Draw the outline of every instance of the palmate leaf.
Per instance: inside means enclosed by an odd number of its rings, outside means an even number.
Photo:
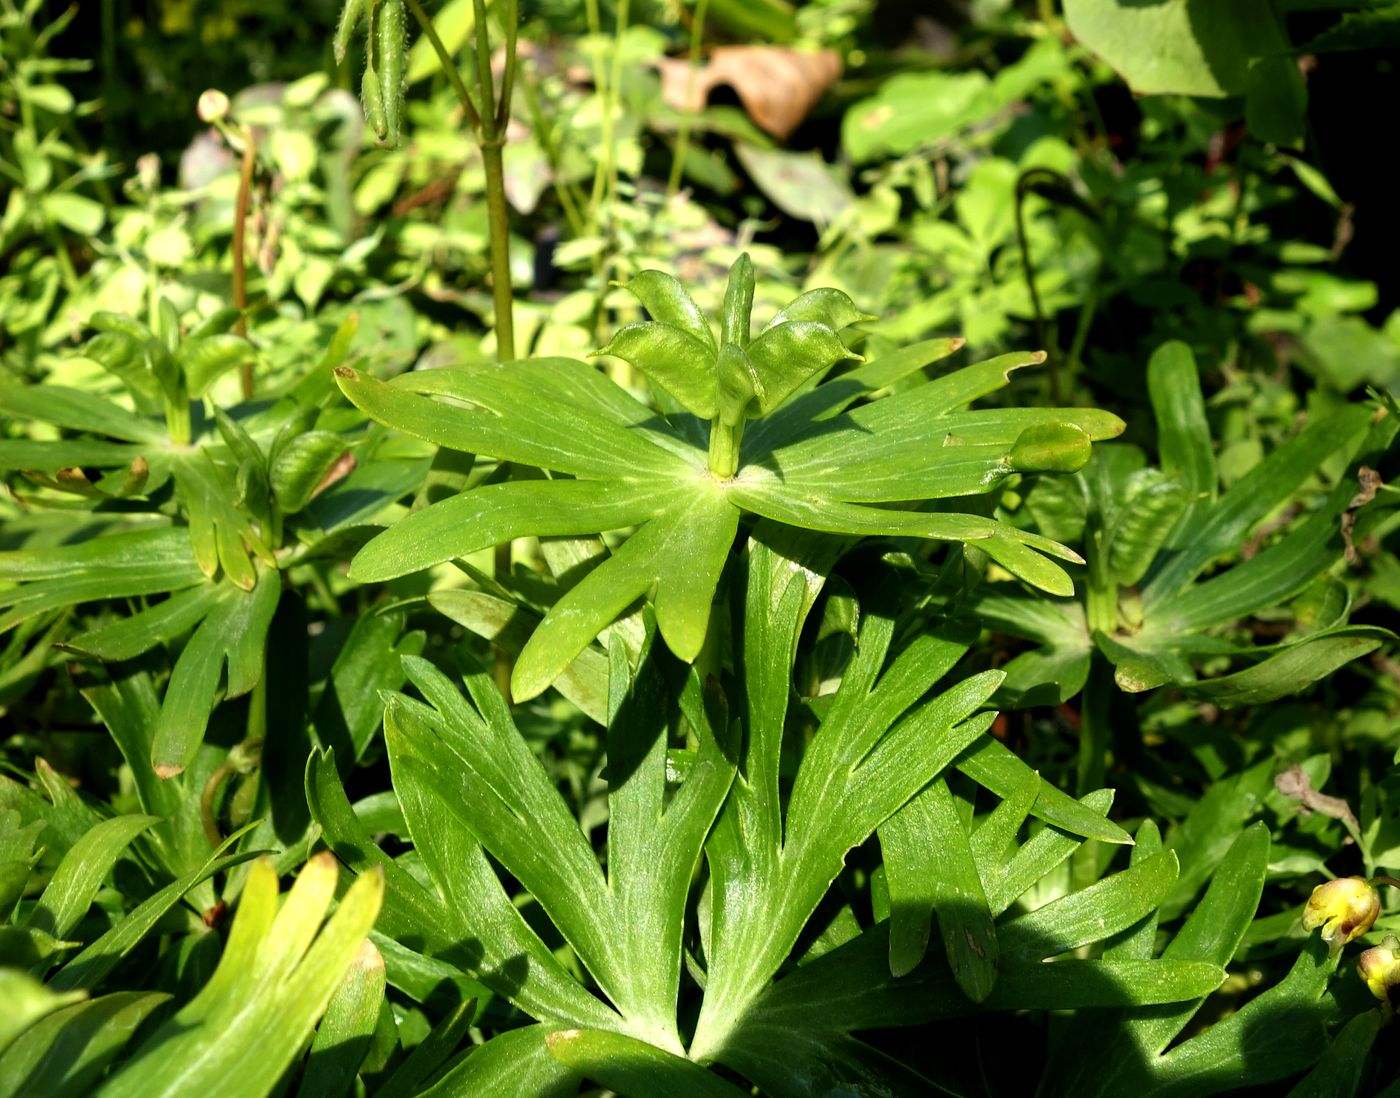
[[[368,582],[402,576],[523,535],[581,535],[636,528],[629,540],[551,608],[516,664],[512,689],[521,700],[539,694],[630,604],[653,593],[661,636],[680,658],[694,659],[704,640],[716,585],[741,519],[747,513],[781,523],[856,537],[876,535],[976,542],[1008,570],[1046,591],[1068,595],[1073,584],[1052,557],[1080,560],[1062,545],[979,516],[908,510],[909,503],[988,491],[1014,472],[1087,459],[1089,442],[1118,434],[1122,421],[1094,410],[962,411],[968,401],[1004,385],[1011,371],[1042,356],[1010,356],[963,370],[847,412],[841,410],[957,349],[957,341],[935,339],[806,389],[775,365],[767,383],[795,396],[743,437],[734,476],[713,474],[694,419],[656,414],[588,365],[569,359],[543,359],[497,367],[421,371],[384,383],[344,366],[336,371],[342,391],[372,418],[438,445],[549,470],[557,479],[497,483],[430,505],[380,534],[355,557],[351,577]],[[1027,446],[1023,436],[1057,425],[1054,444]],[[684,319],[690,311],[672,295],[657,306]],[[780,336],[781,324],[756,338],[749,350]],[[688,334],[668,327],[708,354],[698,330]]]
[[[1150,935],[1137,935],[1177,879],[1175,858],[1150,841],[1156,829],[1143,829],[1129,869],[1026,914],[1006,913],[1014,900],[1071,855],[1083,840],[1052,827],[1043,828],[1017,848],[1016,838],[1037,795],[1040,779],[1030,772],[1018,791],[981,819],[966,845],[980,882],[963,886],[986,896],[976,907],[982,918],[992,915],[1001,957],[996,983],[979,1003],[967,992],[968,979],[952,949],[936,949],[891,975],[890,960],[899,956],[900,913],[891,888],[891,917],[776,981],[750,1004],[717,1057],[779,1098],[810,1098],[844,1086],[856,1093],[919,1095],[935,1092],[936,1086],[851,1035],[859,1031],[920,1024],[985,1010],[1074,1009],[1087,1018],[1117,1018],[1130,1009],[1146,1019],[1189,1018],[1203,997],[1218,988],[1233,945],[1181,950],[1153,959]],[[1041,958],[1099,942],[1105,943],[1101,959],[1064,958],[1045,963]],[[1216,896],[1235,895],[1248,886],[1226,866]],[[1095,1032],[1064,1043],[1069,1058],[1098,1039]],[[1105,791],[1084,798],[1090,812],[1107,810]],[[939,923],[956,910],[957,897],[945,893]],[[1229,936],[1215,916],[1208,916],[1209,934]],[[1125,941],[1147,945],[1147,950],[1122,948]],[[964,905],[959,913],[965,920],[975,909]],[[1045,1093],[1080,1093],[1076,1088],[1063,1088]],[[1114,1061],[1132,1062],[1131,1050]],[[886,852],[886,873],[896,872]],[[1253,912],[1254,898],[1241,903]]]
[[[791,653],[833,553],[827,538],[760,526],[749,546],[745,636],[742,659],[746,707],[745,751],[740,772],[706,850],[712,878],[705,995],[690,1052],[693,1059],[718,1061],[748,1072],[754,1065],[740,1049],[789,1039],[772,1032],[756,1040],[749,1031],[752,1014],[851,850],[908,805],[950,765],[972,773],[993,714],[977,712],[1001,682],[999,672],[983,672],[938,691],[937,685],[975,639],[975,632],[953,623],[896,623],[894,576],[875,577],[875,588],[862,603],[856,651],[816,732],[810,737],[784,813],[779,791],[779,761],[790,692]],[[1078,840],[1066,839],[1067,850],[1035,863],[1038,871],[995,908],[985,881],[966,882],[967,892],[982,892],[980,918],[970,913],[961,926],[986,928],[1008,903],[1072,851]],[[1159,903],[1176,876],[1174,859],[1167,874],[1140,889],[1120,884],[1109,898],[1121,908],[1116,918],[1136,920],[1140,903]],[[1013,920],[1000,953],[1017,961],[1044,935],[1028,934]],[[1067,908],[1047,916],[1071,940],[1091,932]],[[1075,805],[1088,814],[1094,831],[1121,843],[1129,838],[1090,809]],[[890,979],[891,948],[887,937],[881,941],[881,983]],[[984,999],[990,994],[990,979],[967,972],[963,976]],[[1039,796],[1038,779],[1021,806],[1012,835]],[[914,637],[894,646],[897,624],[904,624]],[[769,1088],[775,1075],[761,1069],[754,1079]],[[1003,787],[1016,781],[1009,769],[992,783]],[[896,952],[893,959],[905,970],[907,952]],[[983,769],[997,775],[995,762]]]
[[[188,766],[202,741],[223,678],[225,697],[236,697],[250,692],[262,676],[267,635],[282,592],[280,572],[251,566],[254,578],[249,591],[229,579],[193,586],[156,605],[73,638],[65,646],[103,660],[129,660],[193,628],[193,632],[174,664],[152,740],[149,764],[161,778],[170,778]]]
[[[1015,850],[1015,838],[1032,811],[1075,822],[1111,842],[1128,841],[1104,816],[1106,795],[1076,802],[1047,786],[1021,761],[981,753],[992,714],[977,712],[1000,681],[995,671],[938,687],[976,635],[958,624],[895,621],[897,576],[881,577],[861,601],[859,644],[825,718],[812,735],[788,799],[780,795],[779,771],[797,635],[840,548],[841,540],[762,523],[748,546],[748,581],[735,577],[755,633],[737,655],[742,682],[726,689],[675,662],[660,645],[651,611],[638,668],[610,637],[607,676],[609,818],[605,859],[601,862],[484,669],[468,666],[465,696],[427,660],[404,661],[420,699],[395,696],[384,721],[396,796],[428,886],[379,851],[345,799],[332,761],[315,757],[307,780],[313,812],[333,850],[359,868],[382,865],[388,882],[383,929],[463,968],[546,1026],[497,1037],[522,1049],[521,1078],[552,1080],[537,1057],[539,1039],[572,1080],[582,1074],[622,1092],[722,1093],[725,1085],[700,1067],[718,1059],[779,1094],[798,1093],[795,1080],[904,1080],[918,1094],[919,1077],[849,1037],[869,1017],[893,1024],[878,1003],[891,987],[922,989],[919,1017],[948,1017],[977,1009],[950,972],[942,949],[891,984],[888,939],[880,926],[861,936],[860,985],[881,988],[854,1014],[803,1015],[788,1026],[780,990],[803,973],[772,982],[850,852],[949,767],[957,766],[1013,793],[962,846],[982,894],[983,924],[1007,941],[996,987],[982,992],[989,1008],[1165,1002],[1204,994],[1220,981],[1214,965],[1064,962],[1042,974],[1041,957],[1116,933],[1152,910],[1175,880],[1175,858],[1168,853],[1030,915],[1007,914],[1014,900],[1073,853],[1081,839],[1049,826]],[[585,967],[599,994],[568,974],[507,897],[494,865],[499,865],[536,901]],[[685,961],[682,932],[702,846],[712,877],[699,961]],[[431,1093],[470,1093],[498,1077],[492,1042],[451,1068]],[[687,1050],[677,1020],[683,962],[707,968],[699,1028]],[[668,730],[682,714],[696,744],[681,772],[671,767]],[[723,690],[736,701],[743,729],[734,728]]]
[[[585,964],[619,1014],[615,1015],[600,1003],[581,1011],[582,988],[563,990],[546,967],[525,973],[524,986],[504,987],[502,993],[541,1019],[593,1016],[589,1027],[624,1032],[676,1053],[682,1052],[676,1021],[686,897],[704,840],[735,772],[719,740],[703,724],[703,706],[687,705],[703,734],[699,754],[682,788],[666,803],[666,718],[673,705],[655,667],[650,642],[634,680],[619,645],[610,659],[610,698],[608,870],[606,874],[549,778],[512,723],[508,709],[480,669],[467,676],[475,707],[469,706],[450,683],[423,661],[410,662],[410,674],[433,708],[397,698],[386,713],[386,732],[397,790],[416,843],[432,878],[449,896],[461,894],[463,851],[486,849],[533,895]],[[700,685],[693,674],[686,692],[697,699]]]

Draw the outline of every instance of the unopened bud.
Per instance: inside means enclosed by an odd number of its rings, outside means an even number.
[[[1358,972],[1376,998],[1386,1003],[1390,1003],[1390,991],[1400,985],[1400,939],[1393,935],[1387,935],[1379,946],[1368,949],[1359,956],[1357,964]]]
[[[226,94],[216,89],[208,89],[201,94],[198,101],[197,110],[198,116],[203,122],[211,124],[226,117],[230,108],[230,101]]]
[[[147,153],[137,158],[135,163],[137,180],[140,188],[149,195],[158,188],[160,181],[161,164],[160,157],[154,153]]]
[[[1378,892],[1368,880],[1360,877],[1336,878],[1316,887],[1307,902],[1302,918],[1302,927],[1310,931],[1321,926],[1323,939],[1328,942],[1332,953],[1336,953],[1345,945],[1369,931],[1380,914],[1381,906]]]

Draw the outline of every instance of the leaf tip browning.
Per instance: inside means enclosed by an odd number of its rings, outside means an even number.
[[[377,972],[385,969],[385,963],[381,954],[369,938],[364,938],[361,943],[358,951],[350,967],[368,972]]]

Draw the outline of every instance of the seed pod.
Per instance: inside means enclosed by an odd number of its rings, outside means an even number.
[[[378,70],[385,115],[388,144],[397,146],[402,126],[406,63],[405,9],[403,0],[382,0],[377,9],[379,55]],[[382,140],[386,134],[380,134]]]
[[[362,81],[362,99],[367,121],[374,130],[378,138],[383,140],[387,133],[387,127],[384,104],[381,93],[379,75],[367,65]]]
[[[343,64],[351,38],[365,12],[366,0],[345,0],[333,42],[333,51],[337,65]]]
[[[380,20],[379,13],[381,5],[375,4],[370,8],[367,22],[365,70],[362,82],[362,98],[367,121],[382,142],[388,133],[380,73],[381,61],[377,31]]]

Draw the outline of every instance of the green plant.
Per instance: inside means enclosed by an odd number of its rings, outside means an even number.
[[[0,113],[8,120],[0,132],[0,175],[9,181],[8,195],[0,222],[0,252],[6,273],[0,279],[0,322],[2,359],[8,371],[23,374],[26,361],[53,343],[47,332],[60,292],[74,293],[82,282],[73,251],[105,226],[111,198],[105,183],[115,169],[84,146],[74,120],[92,112],[96,104],[77,102],[60,77],[88,70],[90,63],[50,56],[50,45],[72,22],[74,10],[43,26],[38,25],[39,0],[7,1],[0,8]]]
[[[1141,450],[1124,446],[1104,447],[1073,480],[1041,482],[1025,495],[1025,510],[1043,532],[1084,546],[1087,568],[1080,604],[1043,604],[1034,612],[1015,594],[988,593],[977,601],[977,613],[994,628],[1044,645],[1009,664],[1007,698],[1035,702],[1031,692],[1048,688],[1059,702],[1082,690],[1095,652],[1112,664],[1118,687],[1136,693],[1169,683],[1224,706],[1261,704],[1304,688],[1390,639],[1387,630],[1345,624],[1349,598],[1335,571],[1347,555],[1355,521],[1365,529],[1380,513],[1356,512],[1370,501],[1362,488],[1395,438],[1396,418],[1364,403],[1345,405],[1315,419],[1223,492],[1194,359],[1186,345],[1169,342],[1154,353],[1147,370],[1162,465],[1148,468]],[[1297,626],[1282,642],[1265,645],[1232,639],[1220,631],[1296,599]],[[1296,497],[1335,454],[1346,464],[1319,504],[1305,504]],[[1252,660],[1252,666],[1226,675],[1198,678],[1191,660]],[[1297,510],[1306,516],[1293,525],[1288,521]]]
[[[58,177],[144,151],[156,119],[209,122],[180,163],[144,155],[118,196],[94,176],[66,184],[105,208],[91,234],[56,223],[75,278],[63,282],[43,191],[10,194],[0,424],[0,1093],[423,1094],[1058,1094],[1375,1093],[1395,1072],[1386,1041],[1400,921],[1387,882],[1400,865],[1399,697],[1387,613],[1400,604],[1391,384],[1399,368],[1384,270],[1366,267],[1374,210],[1322,151],[1264,145],[1260,109],[1295,66],[1267,40],[1217,42],[1246,67],[1244,98],[1133,97],[1100,59],[1083,11],[1149,20],[1198,6],[1067,4],[1077,43],[1045,6],[978,0],[897,44],[893,9],[856,0],[773,6],[547,3],[378,1],[275,12],[277,64],[248,22],[263,0],[208,12],[161,0],[118,22],[119,4],[82,9],[65,43],[102,42],[101,80],[51,59],[39,8],[0,6],[0,160],[35,134]],[[667,104],[663,74],[722,81],[735,56],[791,56],[816,44],[836,82],[785,140],[723,103]],[[260,57],[259,82],[302,64],[297,44],[325,35],[326,72],[247,88],[228,63]],[[83,159],[91,120],[47,110],[63,82],[75,102],[104,89],[104,154]],[[127,127],[117,75],[134,45],[152,109]],[[1341,17],[1313,4],[1289,32],[1384,26],[1379,5]],[[363,47],[362,109],[336,70]]]
[[[1068,576],[1041,553],[1076,559],[1056,543],[974,515],[898,511],[868,504],[982,493],[1016,470],[1073,469],[1087,460],[1090,441],[1118,433],[1117,417],[1093,411],[959,411],[971,400],[1004,384],[1013,369],[1039,361],[1037,355],[1011,355],[846,411],[855,400],[876,395],[958,348],[957,340],[929,341],[818,383],[848,352],[836,333],[860,317],[845,295],[815,290],[795,300],[750,341],[753,277],[746,257],[732,269],[719,342],[680,283],[659,272],[645,272],[629,285],[657,319],[623,328],[601,352],[631,361],[680,408],[661,418],[589,366],[563,359],[534,361],[506,371],[432,370],[385,384],[346,368],[338,372],[343,391],[372,417],[440,445],[567,474],[566,478],[501,483],[443,500],[382,534],[358,556],[353,571],[362,580],[391,578],[527,534],[582,536],[644,523],[640,531],[553,605],[513,671],[513,690],[520,699],[536,696],[624,609],[654,586],[658,628],[672,650],[689,661],[702,651],[718,579],[744,512],[800,527],[853,535],[905,535],[977,543],[989,556],[1043,589],[1068,593]]]

